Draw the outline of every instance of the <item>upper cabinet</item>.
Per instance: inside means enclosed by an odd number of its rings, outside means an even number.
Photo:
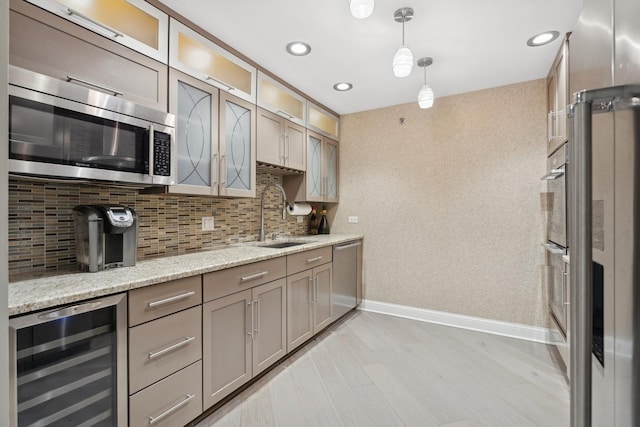
[[[258,106],[281,116],[289,120],[302,126],[306,125],[306,99],[292,91],[260,71],[258,73],[258,97],[257,102]]]
[[[339,198],[338,187],[338,142],[312,131],[307,130],[307,167],[305,175],[292,175],[284,177],[283,184],[289,200],[298,201],[337,203]]]
[[[258,108],[257,137],[257,160],[260,162],[295,170],[302,171],[306,171],[306,151],[305,136],[306,132],[305,128],[286,119],[277,114]]]
[[[254,105],[176,70],[170,69],[169,111],[176,115],[177,173],[177,185],[167,187],[168,193],[237,197],[255,197],[256,177],[256,151],[255,134],[256,122]]]
[[[336,116],[326,111],[320,107],[310,102],[307,102],[307,128],[315,131],[334,140],[339,140],[339,118]]]
[[[551,154],[558,148],[568,140],[567,124],[568,120],[567,113],[567,107],[569,103],[568,86],[568,39],[565,38],[553,63],[547,79],[548,129],[548,154]]]
[[[11,0],[10,7],[9,61],[13,65],[116,96],[163,111],[167,111],[167,65],[151,58],[77,25],[62,17],[22,0]],[[49,3],[40,1],[36,3]]]
[[[220,92],[220,128],[219,132],[220,146],[220,164],[221,172],[220,195],[232,197],[255,197],[256,191],[256,107],[251,103],[225,92]]]
[[[170,193],[218,196],[219,172],[218,125],[218,114],[219,90],[171,68],[169,86],[169,112],[176,115],[176,127],[175,134],[177,150],[177,171],[176,184],[167,188]]]
[[[230,53],[203,36],[174,19],[170,19],[169,65],[207,83],[247,101],[255,103],[256,99],[256,68]]]
[[[101,35],[166,64],[168,57],[168,16],[143,0],[26,0],[38,6]]]

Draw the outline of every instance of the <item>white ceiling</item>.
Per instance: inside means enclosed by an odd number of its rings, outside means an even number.
[[[415,60],[426,55],[434,58],[434,64],[427,68],[427,79],[437,98],[444,96],[546,77],[548,71],[561,42],[557,40],[549,45],[533,48],[526,46],[527,38],[547,30],[557,30],[562,34],[572,30],[582,7],[582,0],[377,0],[373,15],[361,21],[351,17],[348,0],[160,0],[166,5],[189,19],[252,60],[339,114],[344,114],[416,101],[418,92],[424,81],[424,70],[415,66],[410,76],[402,79],[394,77],[391,66],[393,55],[401,43],[402,26],[393,19],[394,11],[401,7],[412,7],[415,12],[414,18],[405,24],[405,42],[412,49]],[[312,52],[306,57],[293,57],[285,51],[286,43],[298,40],[311,44]],[[340,93],[333,90],[334,82],[349,81],[354,85],[352,91]]]

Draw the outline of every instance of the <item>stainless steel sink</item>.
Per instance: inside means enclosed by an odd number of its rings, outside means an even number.
[[[305,244],[310,242],[298,241],[285,241],[283,242],[278,242],[267,244],[261,244],[260,247],[271,248],[275,248],[277,249],[284,248],[301,245]]]

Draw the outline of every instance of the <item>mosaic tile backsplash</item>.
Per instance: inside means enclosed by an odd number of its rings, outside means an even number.
[[[225,244],[257,240],[260,229],[260,195],[269,183],[282,183],[282,176],[259,171],[257,175],[257,197],[253,199],[228,199],[198,196],[144,194],[138,190],[109,186],[94,186],[25,181],[10,179],[9,184],[9,275],[11,280],[27,275],[43,273],[49,271],[73,269],[76,263],[74,226],[71,213],[74,206],[82,204],[121,204],[134,209],[138,216],[139,225],[137,261],[214,249]],[[307,230],[307,217],[301,224],[289,214],[282,220],[282,205],[280,192],[275,188],[270,188],[265,199],[265,222],[268,234],[305,235]],[[206,216],[215,216],[215,227],[214,231],[202,231],[202,218]]]

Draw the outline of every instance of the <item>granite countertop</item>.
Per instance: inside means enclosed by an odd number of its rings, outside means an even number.
[[[307,242],[301,245],[278,249],[262,247],[256,242],[233,244],[219,249],[170,257],[160,258],[138,262],[136,266],[112,269],[95,273],[76,272],[11,282],[8,287],[8,310],[10,316],[21,314],[139,288],[172,280],[219,270],[260,261],[363,238],[363,235],[336,235],[303,236],[296,238],[286,239]]]

